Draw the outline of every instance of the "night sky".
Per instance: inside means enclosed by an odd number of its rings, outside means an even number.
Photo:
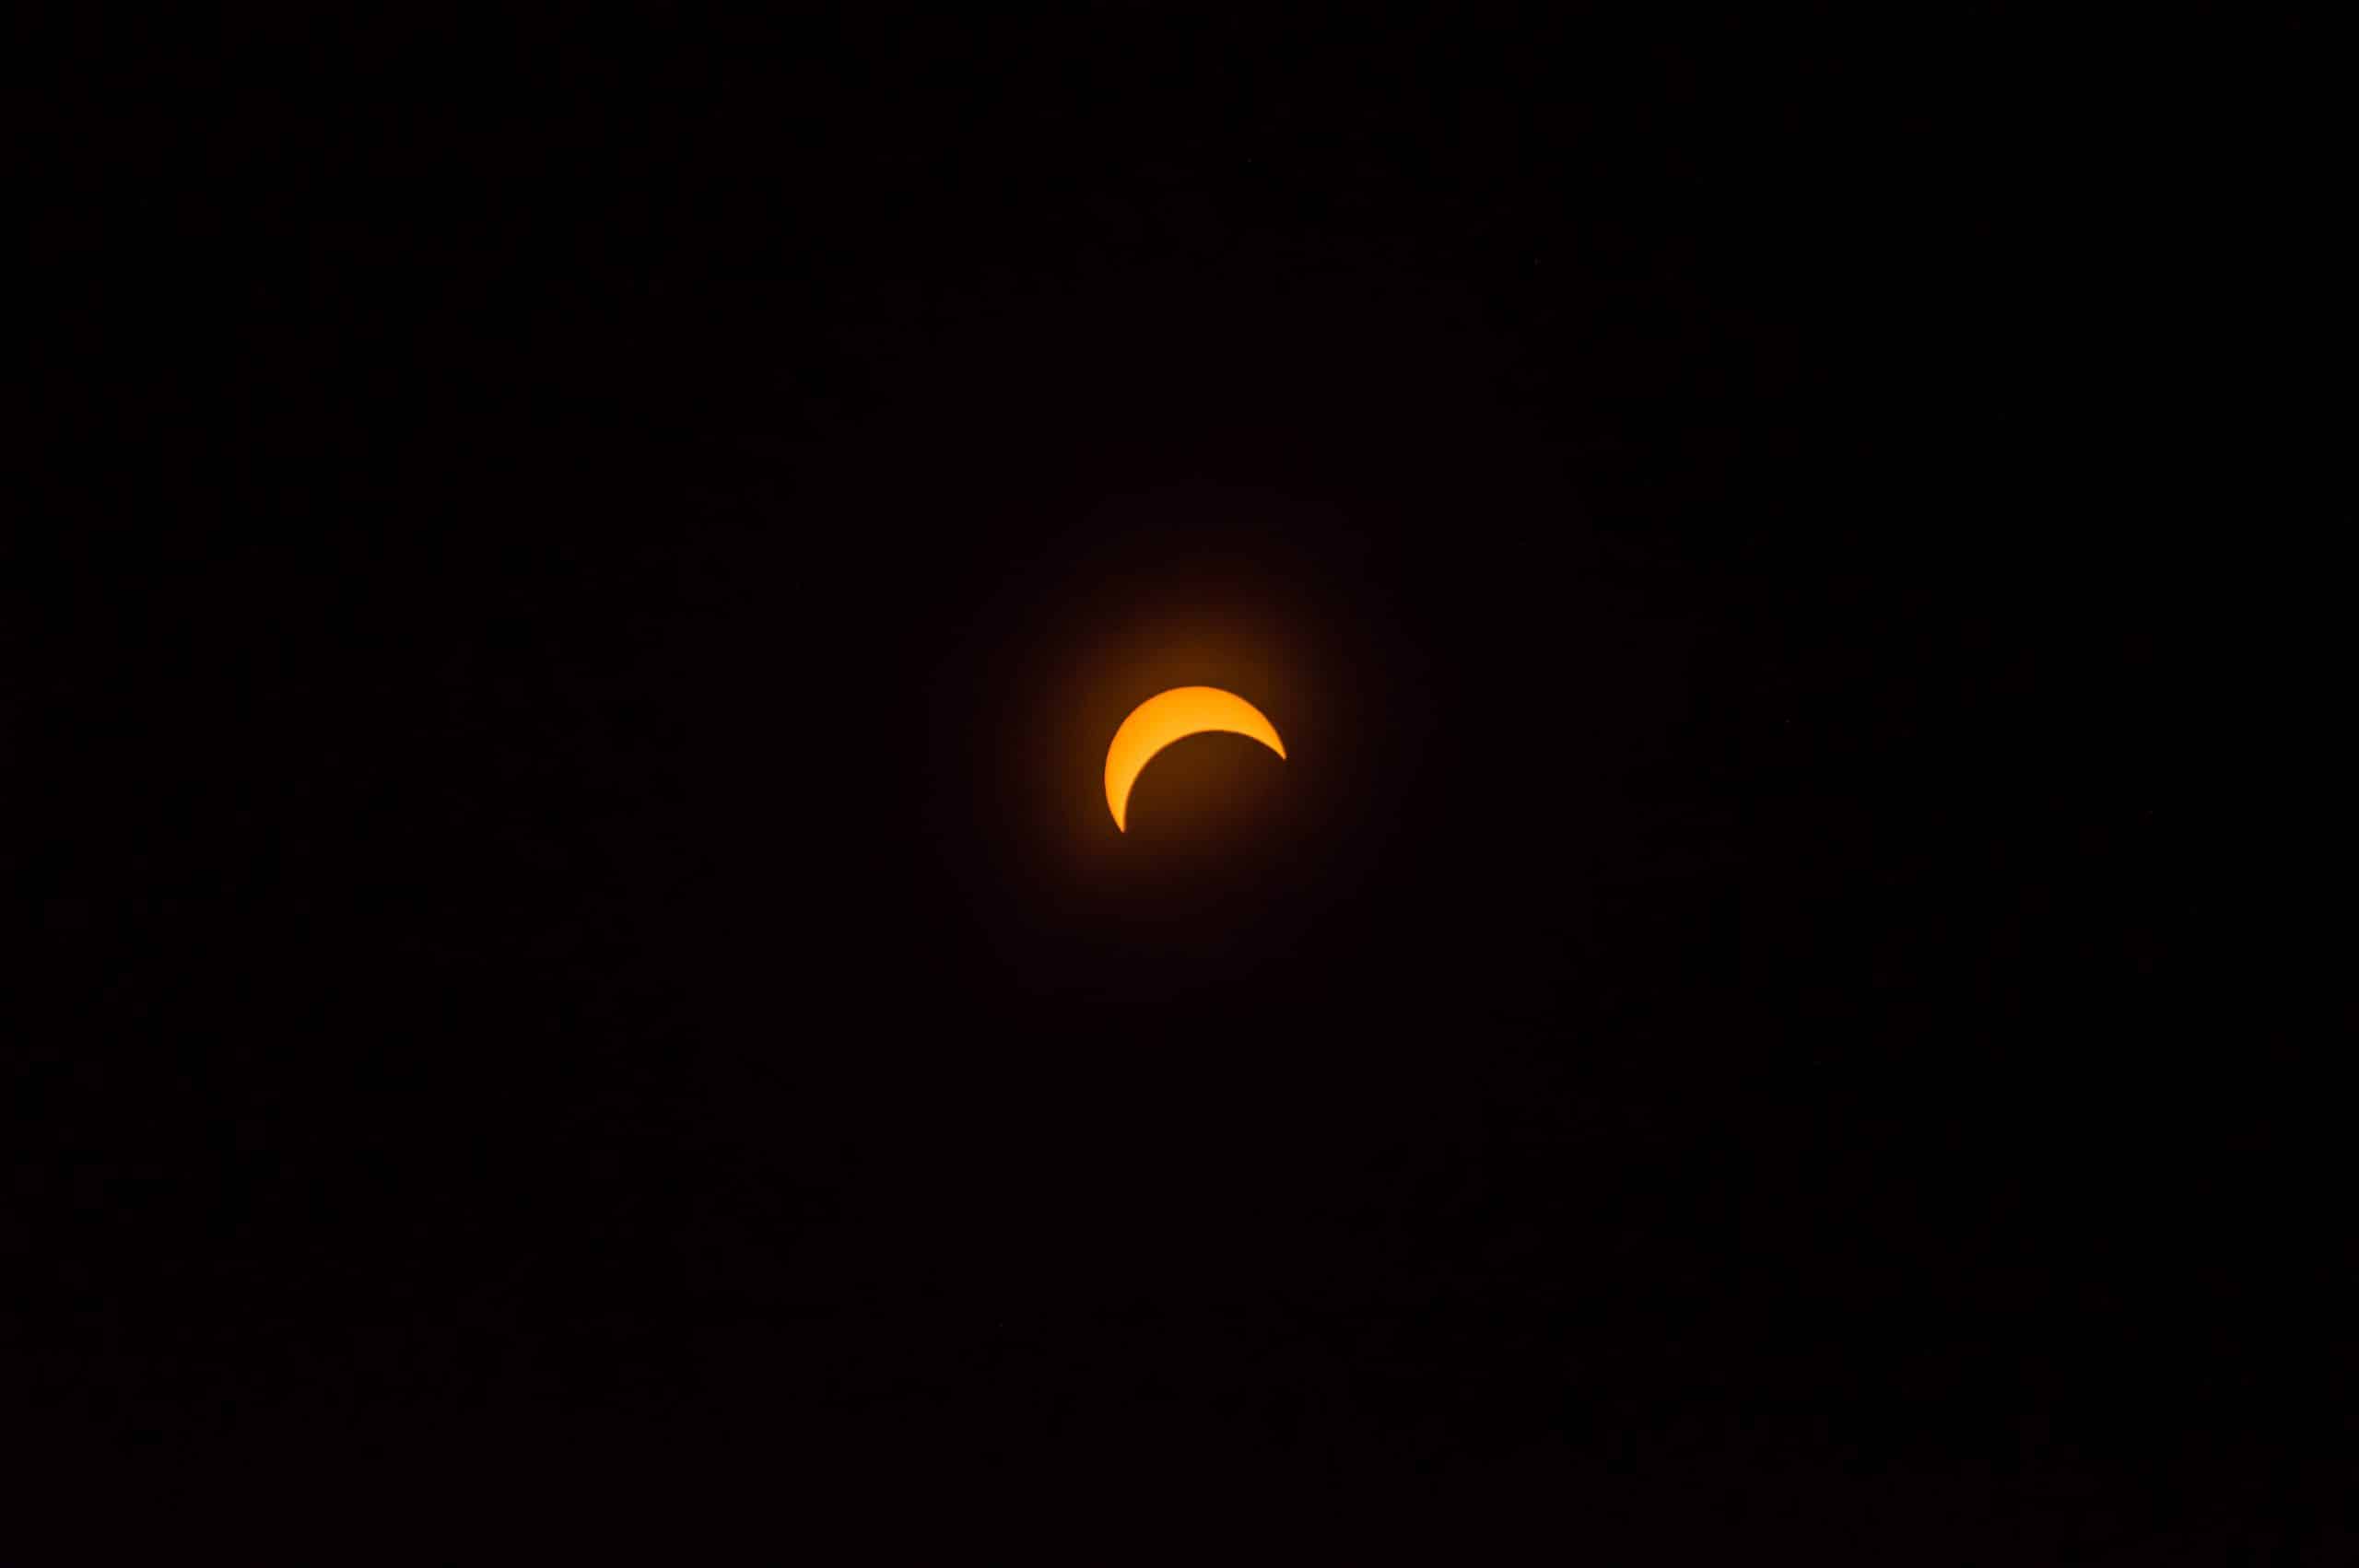
[[[2244,487],[2224,424],[2189,441],[2170,388],[2241,332],[2189,307],[2189,252],[2147,242],[2148,195],[2252,202],[2189,100],[2110,88],[2078,45],[1979,19],[1906,33],[1810,10],[1632,32],[1553,11],[1469,23],[1113,5],[1010,17],[862,9],[718,38],[406,20],[376,32],[79,39],[23,169],[44,376],[9,417],[40,453],[8,545],[7,872],[38,933],[10,1027],[6,1406],[67,1474],[109,1477],[123,1454],[408,1489],[428,1471],[554,1478],[553,1520],[602,1531],[629,1499],[678,1561],[694,1531],[827,1562],[818,1519],[850,1499],[992,1556],[1072,1531],[1096,1562],[1152,1558],[1193,1527],[1297,1507],[1307,1524],[1217,1550],[1339,1562],[1452,1519],[1420,1552],[1642,1562],[2327,1562],[2350,1550],[2352,1267],[2302,1039],[2201,1011],[2189,965],[2190,753],[2163,654],[2183,614],[2167,552]],[[1233,688],[1271,714],[1290,755],[1204,736],[1156,760],[1117,835],[1099,788],[1105,741],[1136,701],[1189,683]]]

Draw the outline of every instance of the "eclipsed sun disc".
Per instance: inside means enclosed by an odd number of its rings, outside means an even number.
[[[1138,775],[1159,750],[1188,735],[1214,731],[1238,733],[1256,740],[1285,758],[1285,746],[1273,724],[1259,709],[1232,693],[1207,686],[1186,686],[1168,690],[1137,706],[1115,731],[1104,766],[1107,801],[1119,831],[1125,831],[1126,803]]]

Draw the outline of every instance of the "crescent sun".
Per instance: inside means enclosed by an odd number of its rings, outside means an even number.
[[[1168,690],[1138,705],[1117,730],[1109,749],[1105,769],[1107,801],[1119,831],[1125,831],[1126,803],[1138,775],[1156,753],[1172,743],[1191,734],[1212,731],[1238,733],[1255,739],[1285,758],[1285,745],[1272,723],[1259,709],[1232,693],[1207,686],[1187,686]]]

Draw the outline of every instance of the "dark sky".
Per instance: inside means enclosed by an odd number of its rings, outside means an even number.
[[[2172,728],[2173,541],[2241,491],[2229,424],[2189,427],[2174,391],[2242,330],[2189,304],[2188,201],[2260,204],[2213,134],[2268,55],[2212,51],[2209,97],[2140,88],[2139,62],[2202,40],[2065,41],[1982,17],[1910,31],[1806,10],[1634,33],[1567,14],[1467,25],[1116,6],[966,19],[871,8],[721,38],[405,20],[381,32],[61,40],[43,135],[22,151],[48,378],[12,417],[41,453],[6,567],[31,628],[6,709],[10,877],[40,930],[37,1024],[7,1032],[17,1108],[8,1403],[66,1452],[358,1455],[381,1476],[453,1451],[743,1504],[782,1551],[822,1496],[988,1501],[1019,1523],[1100,1499],[1109,1561],[1250,1498],[1309,1498],[1332,1529],[1425,1497],[1490,1517],[1536,1505],[1566,1551],[1713,1562],[1788,1543],[1829,1562],[2181,1562],[2331,1546],[2318,1502],[2349,1459],[2348,1252],[2311,1211],[2327,1155],[2286,1119],[2298,1043],[2202,1030],[2187,992],[2189,741]],[[1097,787],[1105,741],[1132,703],[1195,682],[1233,686],[1273,714],[1290,756],[1211,737],[1159,759],[1117,837]]]

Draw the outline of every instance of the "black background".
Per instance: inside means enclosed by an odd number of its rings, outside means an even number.
[[[2067,39],[1978,13],[1907,28],[1806,11],[1630,31],[1577,16],[1440,22],[1109,6],[968,20],[877,10],[724,38],[410,18],[380,31],[83,36],[33,50],[46,108],[18,156],[37,262],[34,491],[8,545],[22,642],[6,712],[11,879],[35,922],[11,1064],[9,1408],[81,1476],[133,1452],[237,1457],[244,1475],[560,1477],[551,1524],[653,1499],[659,1525],[807,1550],[828,1504],[1010,1546],[1082,1519],[1106,1559],[1146,1555],[1188,1524],[1309,1502],[1297,1550],[1440,1515],[1626,1562],[1783,1550],[1871,1562],[2228,1561],[2271,1544],[2330,1555],[2350,1460],[2349,1263],[2300,1041],[2208,1014],[2188,963],[2192,750],[2162,651],[2184,608],[2176,543],[2254,503],[2237,414],[2190,408],[2271,307],[2220,286],[2223,228],[2258,235],[2272,196],[2236,141],[2299,132],[2302,98],[2263,89],[2302,34]],[[1205,737],[1159,759],[1116,837],[1097,791],[1102,741],[1133,701],[1200,679],[1262,701],[1291,755]]]

